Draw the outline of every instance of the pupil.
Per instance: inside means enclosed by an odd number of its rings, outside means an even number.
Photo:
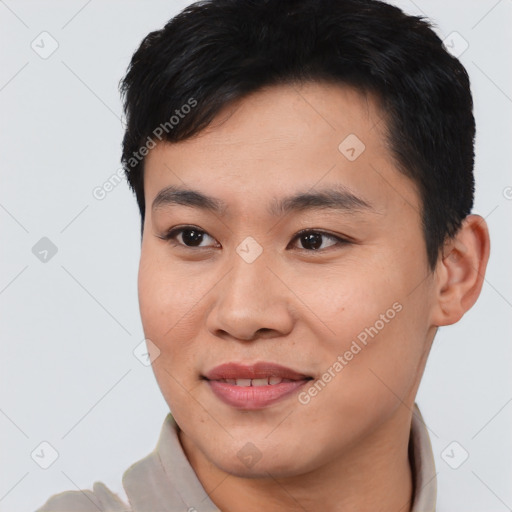
[[[313,249],[315,250],[321,247],[322,243],[322,235],[320,234],[308,234],[302,236],[302,242],[306,249],[307,248]]]
[[[202,233],[196,230],[186,230],[182,232],[182,236],[185,244],[193,246],[198,245],[201,243],[203,237]]]

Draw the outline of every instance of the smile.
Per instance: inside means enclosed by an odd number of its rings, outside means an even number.
[[[288,368],[270,362],[261,362],[251,365],[245,365],[237,363],[231,363],[223,364],[214,368],[203,377],[215,396],[223,402],[233,407],[244,410],[255,410],[267,407],[283,399],[290,397],[313,378]]]
[[[254,386],[258,387],[259,386],[276,385],[282,382],[293,382],[293,380],[272,376],[273,377],[267,377],[255,379],[227,379],[217,381],[219,382],[224,382],[233,385],[244,387]]]

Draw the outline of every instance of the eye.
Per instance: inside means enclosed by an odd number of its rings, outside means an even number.
[[[166,235],[159,237],[164,240],[173,242],[177,245],[181,245],[187,247],[212,247],[212,245],[204,244],[203,242],[210,240],[214,241],[213,246],[217,247],[221,246],[215,240],[215,239],[202,230],[194,226],[187,226],[171,229]]]
[[[180,245],[189,248],[196,248],[221,247],[219,243],[205,231],[193,226],[183,226],[172,229],[164,235],[158,237],[176,245]],[[289,244],[299,241],[303,248],[298,247],[298,249],[312,252],[324,250],[336,245],[344,245],[350,243],[350,241],[341,237],[320,231],[308,230],[303,230],[296,235]],[[208,244],[209,238],[213,243]]]
[[[298,240],[303,247],[302,250],[313,251],[320,251],[336,245],[342,245],[350,243],[347,239],[320,231],[304,230],[297,234],[292,241],[292,243]],[[331,242],[325,244],[323,243],[327,240]]]

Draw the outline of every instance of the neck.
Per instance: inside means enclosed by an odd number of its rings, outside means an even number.
[[[411,411],[402,405],[390,419],[331,461],[308,473],[282,478],[243,478],[226,473],[208,461],[187,436],[180,431],[179,436],[185,452],[201,483],[212,500],[222,512],[260,512],[263,508],[284,512],[301,510],[308,511],[318,510],[352,512],[367,510],[374,512],[394,510],[402,512],[410,512],[413,499],[413,481],[408,449],[411,419]]]

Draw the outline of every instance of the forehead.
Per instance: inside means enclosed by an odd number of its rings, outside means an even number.
[[[171,185],[204,190],[210,195],[247,207],[251,204],[268,203],[269,198],[287,195],[295,190],[339,184],[367,199],[379,209],[388,207],[390,203],[419,205],[418,196],[413,182],[398,171],[386,141],[386,122],[376,100],[370,95],[361,93],[350,87],[331,84],[310,83],[301,85],[282,85],[265,88],[225,107],[206,129],[193,137],[178,143],[160,143],[146,156],[144,181],[147,205],[153,200],[162,188]]]

